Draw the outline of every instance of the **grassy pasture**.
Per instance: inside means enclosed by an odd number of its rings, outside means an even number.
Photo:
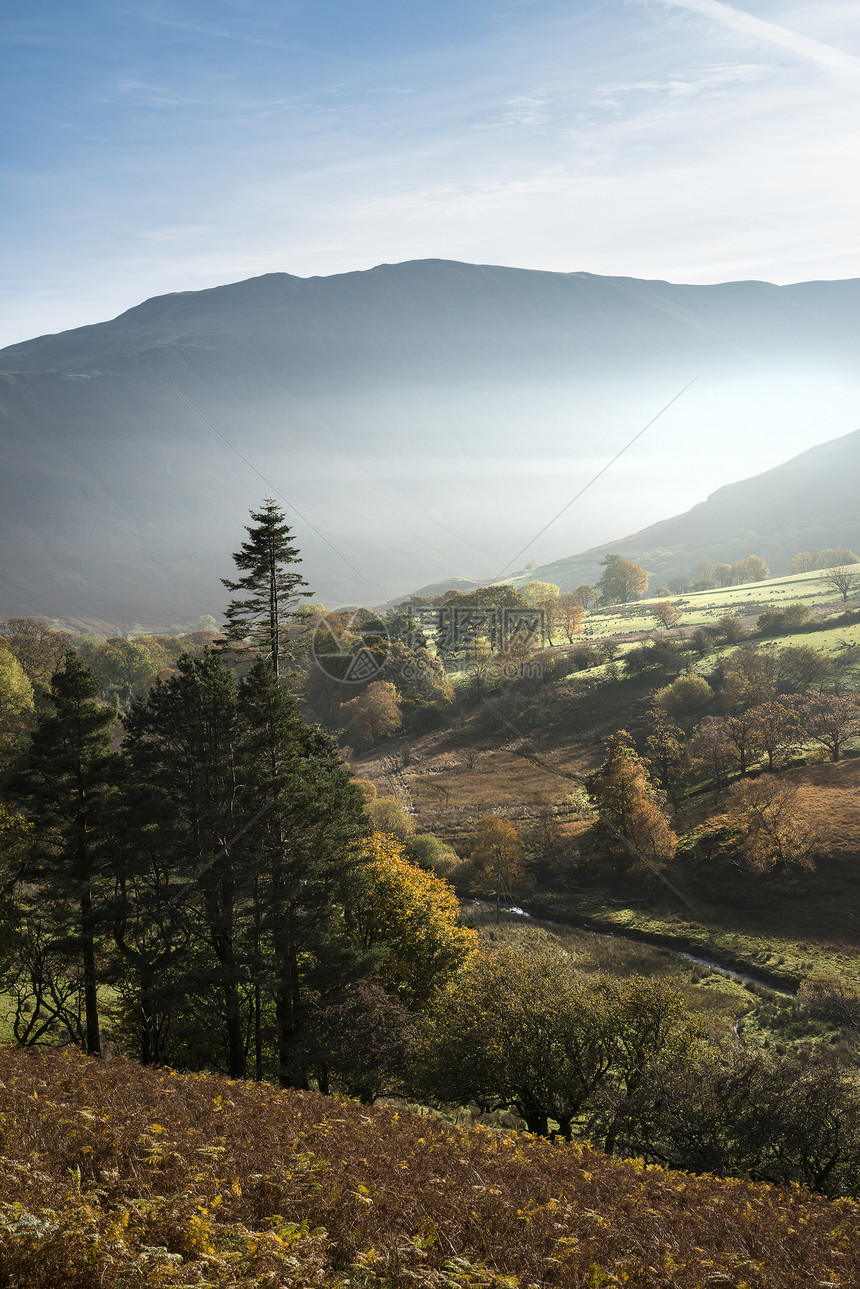
[[[791,603],[802,602],[817,616],[823,611],[834,613],[843,607],[841,593],[822,583],[820,571],[791,575],[725,588],[683,593],[666,597],[651,597],[628,604],[590,611],[586,620],[591,638],[598,639],[627,634],[663,630],[655,620],[651,610],[658,600],[667,598],[684,610],[684,616],[679,625],[688,628],[710,625],[723,616],[730,614],[753,619],[768,609],[780,609]],[[853,604],[854,598],[849,598],[849,604]]]

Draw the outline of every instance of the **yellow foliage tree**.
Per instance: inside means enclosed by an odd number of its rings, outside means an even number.
[[[424,1008],[437,987],[444,984],[458,971],[477,947],[477,933],[460,923],[459,902],[453,888],[443,879],[414,865],[405,858],[403,846],[393,836],[375,833],[361,844],[364,861],[360,868],[360,886],[347,914],[350,932],[366,952],[378,951],[383,959],[377,972],[381,985],[411,1008]]]
[[[491,892],[495,898],[498,922],[501,899],[515,887],[523,877],[523,847],[516,827],[511,820],[497,815],[490,815],[480,820],[476,828],[472,856],[475,867],[474,884],[479,891]]]

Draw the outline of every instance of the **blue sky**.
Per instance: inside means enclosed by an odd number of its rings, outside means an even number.
[[[780,282],[860,275],[858,152],[860,93],[860,5],[833,0],[805,3],[753,0],[741,7],[714,0],[355,0],[109,0],[18,0],[0,21],[3,49],[0,345],[112,316],[151,295],[215,285],[270,271],[321,275],[428,256],[540,268],[707,282],[755,277]]]

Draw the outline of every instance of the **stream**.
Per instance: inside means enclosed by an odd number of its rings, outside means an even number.
[[[711,959],[661,943],[657,939],[651,940],[643,932],[632,935],[605,930],[599,930],[581,923],[563,922],[537,917],[517,905],[501,908],[501,912],[531,920],[537,925],[569,930],[571,929],[606,938],[622,938],[648,944],[676,955],[692,963],[743,984],[749,984],[785,998],[796,998],[796,993],[785,988],[781,988],[760,977],[753,974],[726,967]],[[484,905],[482,900],[473,902]]]

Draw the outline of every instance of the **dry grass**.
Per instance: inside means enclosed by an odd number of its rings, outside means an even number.
[[[121,1061],[99,1062],[69,1051],[37,1053],[5,1049],[0,1058],[3,1152],[0,1167],[0,1286],[83,1288],[156,1285],[517,1287],[658,1286],[673,1289],[856,1286],[860,1281],[860,1211],[851,1201],[829,1202],[798,1190],[701,1178],[609,1160],[588,1146],[566,1145],[478,1129],[464,1130],[440,1121],[271,1087],[151,1071]]]

